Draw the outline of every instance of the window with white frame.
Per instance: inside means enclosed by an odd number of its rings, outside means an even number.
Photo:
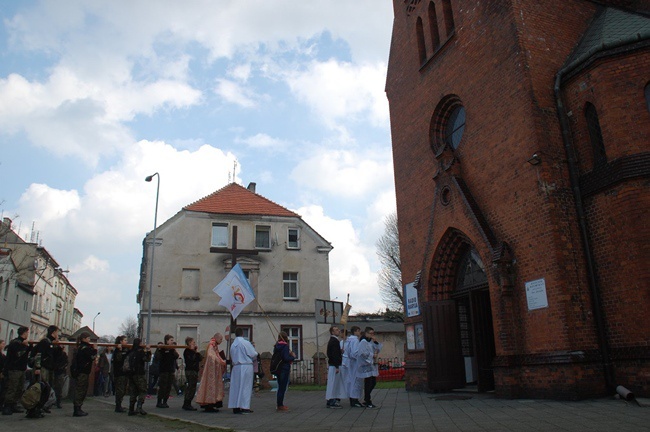
[[[211,247],[228,247],[228,223],[212,223],[212,234]]]
[[[289,341],[288,342],[291,351],[293,351],[296,356],[297,361],[302,359],[302,326],[281,325],[281,330],[287,333]]]
[[[287,247],[289,249],[300,249],[300,232],[299,228],[288,228]]]
[[[297,300],[299,297],[299,287],[298,272],[283,272],[283,298],[286,300]]]
[[[242,337],[250,342],[253,342],[253,330],[251,325],[236,325],[236,328],[241,328],[243,333]]]
[[[263,225],[256,225],[255,230],[255,248],[260,249],[271,249],[271,227]]]

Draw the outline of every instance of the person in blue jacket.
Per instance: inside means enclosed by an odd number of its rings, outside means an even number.
[[[277,394],[277,411],[289,411],[288,407],[284,405],[284,397],[288,388],[291,365],[296,358],[295,353],[290,348],[288,344],[288,336],[286,332],[281,331],[278,336],[278,340],[274,348],[274,352],[277,351],[281,352],[282,363],[277,374],[278,389]]]

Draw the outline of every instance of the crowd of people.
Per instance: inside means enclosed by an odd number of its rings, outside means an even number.
[[[108,346],[99,354],[96,344],[92,344],[88,333],[80,333],[70,359],[59,340],[59,328],[50,326],[45,337],[36,344],[29,343],[29,327],[19,327],[17,337],[8,344],[0,339],[0,404],[3,416],[26,412],[19,403],[27,387],[37,383],[52,394],[50,404],[42,403],[26,411],[29,418],[40,418],[51,412],[50,407],[62,408],[63,388],[68,372],[73,384],[73,417],[83,417],[89,414],[82,409],[87,393],[90,377],[95,376],[95,395],[115,396],[115,413],[128,412],[128,415],[146,415],[143,406],[147,396],[157,384],[157,408],[169,408],[168,399],[176,383],[175,376],[180,356],[173,335],[166,335],[163,342],[159,343],[152,361],[151,347],[136,337],[130,345],[125,335],[119,335],[112,346]],[[255,374],[261,374],[260,357],[252,343],[243,337],[243,329],[237,328],[230,349],[230,360],[220,348],[224,338],[219,332],[211,338],[204,356],[198,350],[197,342],[191,337],[186,338],[183,355],[186,382],[182,410],[198,411],[192,404],[193,399],[204,412],[220,412],[225,394],[224,376],[230,363],[230,380],[228,407],[236,415],[252,414],[251,405]],[[351,407],[376,408],[370,399],[378,375],[377,356],[383,346],[375,340],[373,328],[366,327],[363,333],[359,327],[352,327],[346,339],[338,326],[331,326],[327,349],[328,373],[326,396],[326,408],[341,408],[340,400],[348,398]],[[284,401],[288,387],[292,364],[297,356],[291,349],[287,333],[280,331],[273,352],[282,360],[275,373],[278,386],[276,400],[278,413],[290,410]],[[129,398],[128,410],[122,406],[127,394]],[[147,383],[147,366],[151,377]]]

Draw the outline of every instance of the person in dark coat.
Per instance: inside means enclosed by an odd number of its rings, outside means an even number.
[[[55,357],[54,349],[59,340],[58,339],[59,328],[55,325],[50,325],[47,330],[47,334],[32,350],[30,355],[34,360],[33,372],[36,380],[40,379],[42,381],[48,383],[52,388],[54,385]]]
[[[6,391],[6,377],[4,371],[6,360],[6,356],[4,353],[6,343],[5,340],[0,340],[0,408],[4,406],[5,395]]]
[[[17,405],[22,394],[25,381],[25,373],[27,366],[28,358],[31,348],[28,342],[29,332],[29,327],[18,327],[18,334],[19,336],[11,341],[7,348],[7,352],[4,369],[4,373],[7,386],[4,406],[2,412],[3,415],[10,415],[14,413],[22,413],[25,411]]]
[[[327,346],[328,372],[326,392],[327,408],[334,409],[341,409],[340,400],[348,397],[345,389],[345,385],[340,368],[342,364],[342,351],[339,337],[341,333],[339,327],[334,325],[330,329],[330,339]]]
[[[115,397],[115,412],[120,413],[127,411],[122,406],[122,402],[127,391],[129,379],[128,375],[123,370],[124,359],[129,351],[127,344],[127,337],[123,335],[116,337],[115,343],[116,347],[112,359],[112,367],[114,379]]]
[[[127,355],[129,358],[130,369],[129,376],[130,398],[128,416],[139,414],[144,415],[148,414],[142,408],[147,394],[146,369],[146,364],[151,360],[151,353],[149,345],[141,346],[141,339],[137,338],[133,342],[133,346]]]
[[[54,353],[54,370],[53,387],[56,397],[56,402],[55,406],[60,409],[62,408],[62,396],[65,379],[67,375],[68,359],[68,355],[60,345],[54,347],[53,355]]]
[[[179,357],[178,352],[172,348],[159,348],[160,358],[159,384],[156,408],[169,408],[167,401],[171,391],[172,383],[175,378],[175,374],[177,365],[176,361]],[[164,339],[164,346],[174,345],[175,341],[173,336],[168,334]]]
[[[88,387],[90,373],[97,354],[97,349],[90,345],[90,336],[86,331],[79,335],[77,342],[77,350],[75,354],[75,361],[78,374],[76,378],[74,401],[74,406],[73,417],[79,417],[86,416],[89,414],[81,409],[85,399]]]
[[[278,411],[288,411],[288,407],[284,405],[284,398],[289,383],[289,379],[291,368],[291,363],[295,360],[296,356],[294,352],[290,350],[288,343],[288,336],[286,332],[281,331],[278,336],[278,340],[274,348],[274,353],[276,350],[281,352],[282,362],[278,372],[276,373],[277,377],[278,387],[276,399]]]
[[[198,379],[200,361],[202,361],[202,355],[198,352],[198,348],[195,340],[191,337],[187,337],[184,344],[189,347],[184,350],[183,354],[185,365],[185,373],[187,380],[187,386],[185,390],[183,410],[196,411],[197,409],[192,406],[191,402],[195,395]]]

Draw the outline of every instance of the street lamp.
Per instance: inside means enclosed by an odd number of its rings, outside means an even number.
[[[158,204],[159,196],[160,176],[157,172],[152,175],[146,177],[144,181],[151,182],[156,175],[157,179],[157,188],[155,209],[154,224],[152,246],[150,263],[149,282],[148,312],[147,319],[147,323],[146,344],[150,343],[151,326],[152,306],[153,287],[154,265],[155,246],[156,240],[157,216]]]
[[[94,334],[95,332],[95,321],[97,317],[102,313],[100,312],[98,312],[93,319],[93,325],[92,330]]]

